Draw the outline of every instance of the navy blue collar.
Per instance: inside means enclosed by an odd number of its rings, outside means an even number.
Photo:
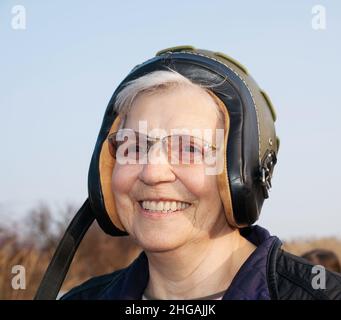
[[[241,229],[241,235],[254,244],[257,248],[248,258],[237,273],[223,297],[223,300],[269,300],[270,297],[267,280],[267,262],[270,249],[278,238],[274,236],[270,236],[269,232],[265,229],[257,225]],[[148,261],[146,254],[143,251],[134,262],[128,267],[116,281],[109,284],[102,293],[100,299],[129,300],[141,300],[144,291],[148,283],[149,276]]]
[[[248,240],[254,244],[257,248],[248,258],[241,267],[237,273],[223,297],[223,300],[270,300],[270,296],[267,278],[267,269],[268,257],[271,249],[275,242],[278,238],[274,236],[270,236],[270,233],[265,229],[259,226],[254,226],[242,229],[241,230],[241,234]]]

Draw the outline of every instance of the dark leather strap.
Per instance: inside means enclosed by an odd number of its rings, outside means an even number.
[[[55,300],[63,283],[75,253],[79,245],[85,234],[93,222],[95,218],[90,206],[89,199],[87,199],[77,213],[71,222],[58,246],[36,293],[35,300]]]

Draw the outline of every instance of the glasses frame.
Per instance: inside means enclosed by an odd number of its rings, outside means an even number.
[[[116,159],[115,149],[118,150],[115,146],[117,140],[116,139],[117,134],[122,133],[122,130],[129,131],[134,134],[137,139],[136,141],[140,141],[140,136],[143,136],[147,138],[147,149],[146,154],[147,156],[150,150],[156,143],[161,142],[163,149],[167,155],[168,160],[169,162],[168,145],[168,138],[172,139],[174,137],[180,136],[184,136],[189,137],[189,141],[193,141],[190,139],[192,138],[200,140],[203,144],[204,150],[205,153],[209,147],[213,152],[221,149],[214,144],[209,143],[203,139],[198,137],[180,133],[178,134],[169,135],[162,137],[151,137],[144,133],[131,129],[121,129],[108,135],[107,140],[108,140],[109,150],[112,157]],[[122,140],[123,144],[125,142],[124,138],[128,136],[124,135]],[[163,146],[167,145],[166,150]]]

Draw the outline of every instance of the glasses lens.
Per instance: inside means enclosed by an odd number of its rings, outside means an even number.
[[[143,158],[147,154],[146,149],[147,145],[146,140],[147,140],[147,136],[143,134],[134,131],[130,129],[121,129],[121,130],[112,134],[108,136],[109,148],[110,154],[116,159],[121,158],[123,161],[128,160],[132,160],[137,161]]]
[[[197,164],[202,163],[205,151],[205,145],[204,141],[196,137],[188,135],[173,135],[168,138],[167,150],[168,152],[168,157],[169,161],[173,164]]]

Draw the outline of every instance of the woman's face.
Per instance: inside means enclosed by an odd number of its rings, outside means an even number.
[[[161,252],[174,249],[187,244],[207,241],[224,228],[230,230],[226,222],[222,204],[219,195],[216,176],[206,174],[205,170],[207,164],[173,164],[166,161],[159,163],[137,164],[120,164],[116,162],[112,177],[112,190],[114,194],[117,212],[123,225],[127,231],[139,245],[147,251]],[[211,96],[202,89],[186,87],[178,87],[160,91],[152,94],[142,94],[137,97],[127,117],[125,127],[139,132],[139,121],[147,121],[147,132],[150,136],[151,130],[164,129],[169,136],[172,129],[196,129],[203,134],[205,129],[211,129],[213,134],[212,142],[215,142],[215,129],[225,127],[215,111],[216,105]],[[190,206],[172,213],[150,214],[150,210],[144,210],[141,205],[142,201],[154,200],[157,204],[159,199],[188,203]],[[158,152],[158,157],[168,158],[163,152],[151,151],[147,156],[154,157]]]

